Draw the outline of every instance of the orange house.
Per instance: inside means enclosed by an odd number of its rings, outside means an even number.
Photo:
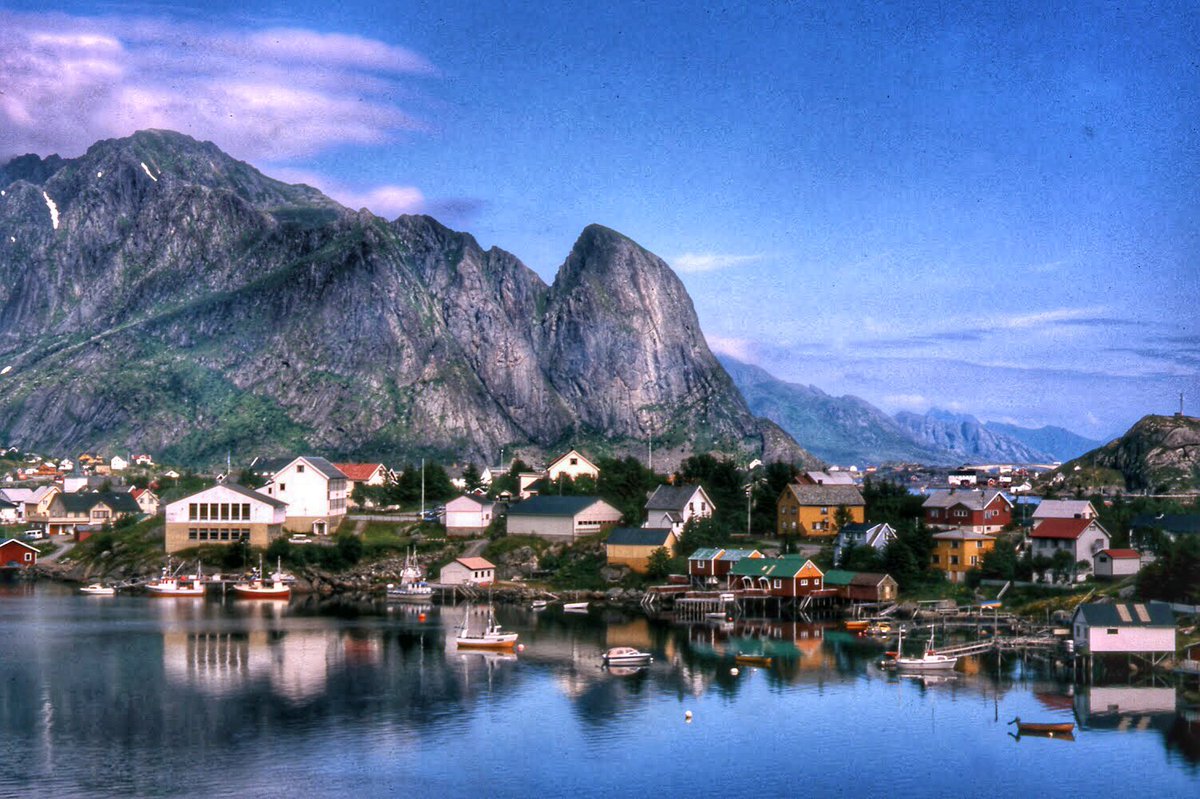
[[[930,564],[936,569],[943,571],[951,582],[958,583],[963,581],[967,572],[979,566],[985,554],[993,550],[995,545],[995,537],[986,534],[959,530],[952,530],[932,535],[935,545]]]
[[[816,537],[830,537],[838,535],[838,527],[836,518],[839,507],[845,507],[850,515],[849,522],[863,523],[865,519],[865,501],[857,487],[850,485],[804,485],[792,483],[785,488],[777,502],[777,532],[778,536],[797,535]]]

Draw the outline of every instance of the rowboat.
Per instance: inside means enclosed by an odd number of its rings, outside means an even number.
[[[588,602],[574,602],[572,603],[565,603],[563,607],[566,612],[579,612],[586,613],[588,609]]]
[[[94,583],[90,585],[81,587],[80,592],[87,595],[106,596],[110,596],[115,595],[116,589],[111,586],[106,586],[100,583]]]
[[[1073,723],[1065,722],[1058,723],[1026,722],[1022,721],[1019,716],[1008,723],[1015,724],[1020,735],[1040,735],[1048,737],[1058,737],[1072,734],[1075,726]]]
[[[759,666],[765,668],[770,668],[773,663],[773,658],[769,656],[740,653],[735,654],[735,662],[745,665]]]
[[[649,664],[652,660],[652,655],[630,647],[615,647],[609,649],[602,657],[604,666],[643,666]]]
[[[531,602],[531,609],[536,611],[545,609],[549,604],[547,600],[541,599],[536,599]]]

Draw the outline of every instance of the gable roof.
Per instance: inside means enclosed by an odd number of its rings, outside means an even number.
[[[1156,601],[1143,603],[1122,602],[1114,603],[1089,603],[1078,605],[1073,618],[1080,616],[1091,626],[1116,627],[1167,627],[1174,628],[1176,619],[1169,603]]]
[[[249,467],[250,471],[256,474],[263,475],[273,475],[284,468],[295,460],[295,456],[289,457],[269,458],[257,457],[253,459]]]
[[[682,485],[678,486],[666,485],[658,485],[648,499],[644,507],[648,511],[654,510],[682,512],[698,491],[703,493],[706,501],[712,509],[712,502],[701,485]]]
[[[226,482],[219,485],[241,495],[267,504],[273,507],[280,508],[286,507],[288,503],[236,483]]]
[[[577,450],[573,448],[566,453],[550,462],[545,471],[547,472],[551,471],[562,461],[573,455],[593,470],[599,472],[598,467],[589,459]]]
[[[784,497],[790,492],[791,496],[802,506],[860,506],[865,505],[865,500],[857,487],[838,485],[804,485],[791,483],[786,487]]]
[[[936,540],[957,540],[966,541],[995,540],[994,536],[976,532],[955,529],[933,534],[932,538]]]
[[[128,493],[106,492],[82,492],[78,493],[63,493],[57,499],[68,513],[88,513],[97,505],[102,503],[106,505],[116,513],[141,513],[141,509],[134,498]]]
[[[468,500],[482,507],[492,505],[495,503],[486,497],[469,493],[464,493],[446,503],[448,505],[453,502],[461,500]],[[465,508],[463,512],[468,512]]]
[[[832,473],[823,471],[806,471],[802,475],[813,484],[820,485],[855,485],[854,480],[852,475],[846,472],[837,471]]]
[[[575,516],[598,502],[604,502],[599,497],[589,496],[553,496],[539,495],[510,506],[508,513],[509,517],[516,516]]]
[[[752,558],[757,559],[762,557],[761,553],[756,549],[726,549],[720,557],[721,560],[733,562],[737,562],[744,558]]]
[[[338,479],[346,479],[346,475],[342,472],[328,460],[319,456],[301,456],[294,459],[286,466],[289,466],[298,461],[303,460],[310,465],[317,471],[329,480]]]
[[[496,569],[495,565],[483,558],[479,557],[467,557],[463,558],[458,558],[454,561],[469,569],[476,570]]]
[[[1,541],[0,542],[0,548],[11,543],[14,543],[33,551],[34,552],[40,554],[40,550],[33,546],[23,541],[11,538]]]
[[[1129,549],[1104,549],[1096,554],[1106,554],[1113,559],[1140,559],[1141,555],[1137,550]]]
[[[857,573],[848,571],[836,569],[831,569],[825,573],[824,577],[826,586],[848,586]]]
[[[718,559],[723,554],[725,550],[718,548],[699,548],[688,557],[688,560],[703,561],[710,561]]]
[[[1030,534],[1031,538],[1046,539],[1077,540],[1086,530],[1094,525],[1107,536],[1107,531],[1094,519],[1060,518],[1045,518],[1038,523]]]
[[[660,547],[665,546],[674,533],[670,528],[645,528],[620,527],[612,529],[606,541],[607,544],[621,546],[649,546]]]
[[[333,466],[338,470],[343,473],[348,480],[356,482],[365,482],[372,478],[377,471],[382,468],[383,463],[334,463]]]
[[[820,569],[813,564],[811,560],[799,555],[787,555],[776,558],[743,558],[736,563],[731,570],[730,574],[735,576],[764,577],[780,578],[785,577],[793,577],[810,564],[820,573]]]
[[[875,587],[887,580],[895,581],[890,575],[883,573],[859,572],[854,575],[851,581],[852,585]]]
[[[1032,514],[1032,519],[1061,518],[1072,518],[1089,514],[1094,517],[1096,513],[1095,509],[1088,500],[1063,500],[1045,499],[1040,502]]]
[[[987,507],[999,496],[1011,507],[1012,503],[1002,492],[992,489],[974,489],[970,490],[956,489],[944,490],[938,489],[931,492],[923,504],[922,508],[948,508],[961,504],[972,510],[983,510]]]

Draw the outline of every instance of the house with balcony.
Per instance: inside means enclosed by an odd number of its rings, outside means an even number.
[[[81,542],[92,533],[127,516],[137,516],[142,512],[136,501],[128,492],[80,492],[56,494],[51,502],[45,522],[45,532],[50,535],[72,534]]]
[[[329,535],[335,533],[345,516],[347,507],[347,477],[324,457],[302,456],[294,459],[278,470],[259,491],[287,505],[287,514],[283,529],[289,532],[319,535]]]
[[[688,557],[688,572],[693,584],[705,588],[728,587],[730,573],[734,565],[744,558],[758,559],[765,556],[756,549],[699,548]]]
[[[952,489],[931,491],[922,506],[925,526],[941,530],[960,530],[974,533],[997,534],[1012,522],[1012,503],[1001,491],[986,489]]]

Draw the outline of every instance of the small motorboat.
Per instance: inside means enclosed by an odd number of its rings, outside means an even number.
[[[566,612],[585,613],[588,611],[588,602],[579,602],[565,603],[563,607]]]
[[[1016,724],[1019,735],[1030,735],[1048,737],[1063,737],[1072,735],[1075,725],[1069,722],[1024,722],[1018,716],[1008,723],[1011,725]]]
[[[649,664],[652,660],[652,655],[630,647],[612,647],[602,656],[603,666],[643,666]]]
[[[167,566],[163,567],[161,575],[158,579],[145,584],[145,589],[150,596],[157,597],[201,597],[205,596],[202,567],[198,568],[196,575],[176,576],[170,567],[169,558]]]
[[[903,640],[903,629],[899,633],[896,653],[889,665],[901,671],[920,671],[953,670],[957,664],[958,656],[940,654],[932,648],[933,641],[931,636],[924,651],[920,657],[904,656],[902,644]]]
[[[856,632],[861,632],[866,630],[870,623],[868,620],[848,620],[844,622],[844,627],[847,631]]]
[[[95,583],[79,588],[80,592],[87,595],[100,596],[111,596],[115,595],[116,591],[115,587],[110,586],[106,586],[100,583]]]
[[[757,666],[765,668],[770,668],[773,663],[773,658],[769,656],[744,653],[739,652],[735,656],[735,662],[739,664]]]
[[[269,579],[264,579],[261,557],[260,564],[253,572],[250,581],[236,583],[233,587],[236,597],[250,599],[290,599],[291,593],[290,580],[291,576],[282,572],[281,558],[278,563],[276,572],[271,575]]]
[[[531,602],[531,609],[536,611],[545,609],[549,604],[547,600],[541,599],[536,599]]]

